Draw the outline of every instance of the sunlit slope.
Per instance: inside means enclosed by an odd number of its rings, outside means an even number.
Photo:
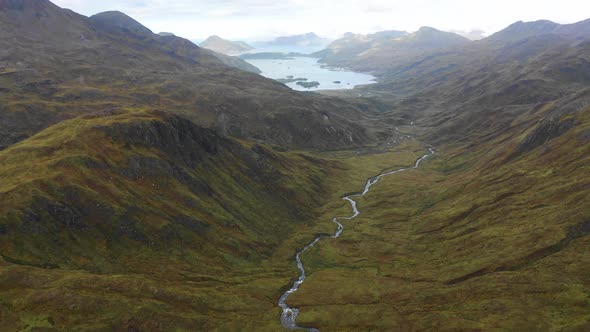
[[[195,126],[190,121],[161,112],[140,112],[114,111],[70,120],[50,128],[0,153],[2,182],[0,193],[2,241],[1,250],[5,260],[32,265],[89,269],[99,271],[142,269],[145,262],[152,266],[160,259],[209,263],[208,269],[223,269],[223,263],[242,259],[255,260],[271,253],[274,246],[281,242],[297,224],[303,224],[311,216],[297,206],[314,206],[317,199],[309,194],[322,192],[321,180],[330,167],[323,162],[296,154],[277,153],[263,146],[221,138],[212,131]]]
[[[393,152],[375,155],[358,155],[355,151],[313,156],[298,152],[280,152],[259,144],[222,138],[213,131],[196,126],[189,121],[164,112],[133,110],[116,110],[102,112],[65,121],[0,152],[0,239],[0,328],[9,330],[39,327],[60,329],[123,330],[133,328],[157,331],[182,330],[238,330],[275,331],[280,328],[277,300],[281,292],[297,276],[293,256],[296,250],[318,234],[332,232],[335,225],[328,221],[336,213],[348,213],[348,206],[339,198],[344,193],[360,189],[367,178],[388,168],[411,164],[424,148],[415,142],[403,143]]]

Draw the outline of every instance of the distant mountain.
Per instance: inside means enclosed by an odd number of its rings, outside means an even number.
[[[408,35],[408,33],[404,31],[399,31],[392,30],[388,31],[383,31],[372,34],[364,35],[360,34],[348,33],[344,34],[343,37],[332,42],[327,48],[330,51],[334,53],[344,53],[359,54],[369,49],[378,45],[378,43],[399,38]]]
[[[323,38],[312,32],[304,34],[278,37],[269,41],[260,41],[253,44],[258,48],[267,51],[294,52],[307,53],[314,52],[325,47],[330,43],[330,39]]]
[[[414,59],[414,57],[423,53],[469,43],[468,39],[454,33],[440,31],[430,27],[422,27],[416,32],[410,34],[403,31],[384,31],[367,35],[354,34],[348,33],[344,37],[333,42],[326,49],[316,53],[315,56],[320,57],[322,62],[335,67],[348,67],[360,71],[381,72],[395,66],[401,65],[405,62]]]
[[[283,46],[288,45],[298,46],[302,47],[313,46],[325,45],[329,42],[328,40],[320,37],[316,34],[312,32],[309,33],[289,36],[282,36],[277,38],[272,41],[268,42],[269,45]]]
[[[480,40],[486,37],[484,32],[483,30],[479,30],[475,29],[477,30],[465,31],[454,30],[450,32],[452,32],[458,34],[471,40]]]
[[[531,37],[542,35],[554,35],[577,39],[585,39],[590,33],[590,19],[573,24],[562,25],[548,20],[542,20],[531,22],[527,22],[519,21],[496,33],[490,36],[488,40],[493,40],[507,42],[516,41]]]
[[[240,41],[230,41],[222,38],[218,36],[214,35],[207,38],[207,39],[198,45],[201,47],[206,48],[214,51],[220,53],[228,55],[238,55],[243,53],[254,49],[255,48],[244,42]]]
[[[138,38],[143,39],[151,39],[155,38],[159,40],[161,44],[173,49],[190,57],[198,57],[203,53],[211,55],[220,60],[223,64],[257,74],[261,72],[258,68],[238,58],[219,53],[211,50],[197,49],[193,43],[186,39],[173,35],[175,34],[165,32],[155,35],[148,29],[135,20],[123,13],[118,11],[111,11],[100,13],[90,17],[90,20],[97,26],[106,31],[120,33],[121,30]]]
[[[498,117],[501,111],[511,115],[512,107],[529,107],[563,98],[560,103],[572,105],[555,110],[568,112],[572,109],[579,109],[589,104],[588,89],[583,87],[590,85],[590,19],[579,23],[563,25],[548,21],[517,22],[489,37],[476,41],[421,53],[415,53],[414,57],[399,61],[397,65],[390,65],[379,74],[381,82],[370,87],[372,93],[376,94],[380,91],[400,98],[398,103],[392,105],[392,109],[405,110],[414,117],[423,111],[427,119],[444,119],[444,124],[437,123],[438,129],[428,139],[432,141],[446,136],[456,140],[475,131],[487,132],[487,126],[500,132],[510,125],[511,116]]]

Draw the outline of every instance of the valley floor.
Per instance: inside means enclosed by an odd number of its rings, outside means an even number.
[[[153,331],[186,330],[209,330],[230,331],[241,330],[274,331],[280,330],[280,309],[277,305],[278,297],[298,275],[293,258],[295,250],[320,233],[334,233],[335,226],[330,220],[334,215],[348,214],[350,207],[341,198],[343,194],[361,190],[369,177],[387,170],[412,165],[424,152],[424,147],[416,142],[397,138],[401,142],[389,141],[390,145],[361,150],[315,154],[313,157],[332,161],[337,165],[323,181],[329,190],[328,203],[313,211],[315,222],[295,228],[291,236],[279,246],[270,259],[250,265],[241,264],[212,273],[209,268],[176,263],[156,269],[151,273],[94,273],[82,270],[55,269],[26,266],[9,258],[0,260],[0,328],[6,330],[50,330],[74,327],[85,330],[126,330],[130,328]],[[315,253],[304,258],[305,262],[311,261]],[[351,225],[346,225],[347,231],[352,231]],[[305,205],[292,208],[306,209]]]

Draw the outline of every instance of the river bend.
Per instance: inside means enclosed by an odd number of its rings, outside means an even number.
[[[310,243],[296,253],[295,260],[300,273],[299,277],[287,291],[283,293],[279,299],[278,305],[282,308],[281,318],[281,322],[284,327],[291,330],[301,329],[311,332],[320,332],[315,328],[310,328],[298,326],[296,322],[299,313],[299,309],[291,307],[285,302],[289,296],[298,290],[300,285],[306,280],[306,272],[302,262],[301,255],[323,238],[338,238],[343,231],[344,227],[340,220],[350,220],[356,218],[360,213],[357,206],[357,202],[352,198],[361,197],[368,193],[371,187],[376,184],[382,177],[418,168],[422,161],[434,154],[435,150],[431,145],[426,148],[428,152],[418,159],[412,167],[398,169],[393,171],[385,172],[371,178],[367,181],[363,191],[361,193],[351,194],[342,198],[351,204],[352,211],[352,215],[348,217],[335,217],[331,220],[338,226],[336,231],[332,236],[324,235],[318,236]],[[399,135],[415,140],[413,137],[401,134]]]

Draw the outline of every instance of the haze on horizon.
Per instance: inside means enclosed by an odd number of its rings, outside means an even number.
[[[586,19],[590,10],[590,2],[582,0],[551,1],[547,0],[524,0],[520,1],[506,0],[487,1],[467,0],[452,0],[448,1],[428,0],[401,1],[395,0],[341,0],[337,6],[330,0],[295,0],[279,1],[257,0],[223,0],[219,1],[189,0],[168,1],[164,0],[105,0],[101,1],[87,0],[51,0],[57,5],[88,16],[108,10],[119,10],[139,21],[156,33],[166,31],[196,41],[201,41],[211,35],[218,35],[228,39],[249,41],[268,40],[279,36],[300,34],[312,31],[323,37],[338,39],[344,32],[369,33],[385,30],[396,30],[415,31],[422,26],[428,26],[447,31],[462,31],[481,30],[489,35],[517,21],[532,21],[545,19],[564,24],[577,22]]]

